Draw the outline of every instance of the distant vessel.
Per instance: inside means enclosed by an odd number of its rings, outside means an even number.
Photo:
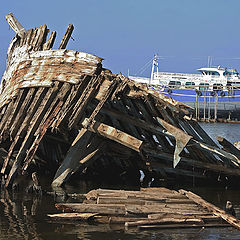
[[[129,78],[137,82],[145,84],[162,93],[174,99],[182,102],[188,105],[194,109],[193,113],[197,119],[201,118],[208,119],[215,119],[220,118],[227,119],[240,120],[240,79],[239,74],[236,69],[230,69],[219,67],[205,67],[197,69],[201,74],[178,73],[162,72],[158,72],[158,57],[156,54],[153,59],[152,66],[151,78],[146,78],[131,76]]]

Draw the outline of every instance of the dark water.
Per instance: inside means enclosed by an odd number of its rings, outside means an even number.
[[[233,228],[220,228],[186,229],[161,230],[141,231],[134,228],[126,229],[121,225],[92,224],[88,224],[80,222],[73,222],[69,221],[63,222],[58,222],[50,220],[46,215],[52,213],[58,213],[54,206],[55,202],[61,202],[62,198],[55,198],[51,196],[44,195],[41,197],[31,194],[22,193],[14,194],[2,190],[0,197],[0,240],[4,239],[46,239],[50,240],[77,239],[103,240],[138,239],[154,240],[161,239],[171,240],[190,239],[240,239],[240,232]],[[223,208],[227,200],[231,200],[235,207],[237,217],[240,218],[240,189],[211,188],[206,187],[202,188],[187,188],[200,195],[208,201],[213,203],[219,207]],[[233,142],[240,140],[240,124],[204,124],[201,126],[214,138],[219,135],[224,137]],[[84,185],[83,184],[74,187],[66,186],[67,193],[82,193],[99,186],[91,184]]]

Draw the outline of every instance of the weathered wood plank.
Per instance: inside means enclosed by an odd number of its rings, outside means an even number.
[[[100,123],[96,121],[92,121],[92,125],[89,129],[92,131],[97,133],[107,138],[115,141],[136,151],[140,153],[141,149],[143,142],[140,140],[128,134],[113,127],[107,125],[103,123]],[[88,127],[88,119],[85,119],[83,123],[81,124],[85,127]]]
[[[30,110],[28,109],[30,105],[31,104],[35,94],[34,94],[36,89],[34,88],[30,88],[24,100],[24,101],[21,105],[21,107],[18,112],[13,122],[10,126],[10,136],[12,137],[11,133],[13,132],[13,129],[19,129],[19,127],[22,123],[23,122],[25,117],[26,117],[26,113]]]
[[[97,213],[62,213],[58,214],[48,214],[47,216],[54,219],[63,220],[67,220],[65,219],[73,221],[76,220],[83,220],[85,221],[90,219],[99,214]]]
[[[23,38],[24,36],[24,34],[26,31],[23,27],[14,16],[12,13],[10,13],[5,16],[5,17],[7,21],[10,26],[16,33],[17,34],[21,37]]]
[[[34,156],[37,150],[40,143],[40,142],[44,136],[47,130],[51,124],[54,118],[58,112],[63,102],[64,101],[59,101],[59,102],[51,114],[40,129],[38,129],[38,133],[39,132],[30,148],[27,153],[25,158],[23,161],[24,164],[23,165],[22,169],[23,173],[26,171],[29,165],[33,159]]]
[[[225,151],[233,154],[239,158],[240,160],[240,151],[232,144],[227,140],[225,138],[218,136],[217,139],[219,143],[220,144],[222,145]]]
[[[65,49],[69,40],[74,29],[74,26],[71,24],[69,24],[62,40],[60,44],[59,49]]]
[[[71,175],[75,173],[78,170],[82,170],[95,160],[99,155],[100,150],[104,143],[99,137],[93,135],[95,134],[85,129],[81,129],[81,130],[73,142],[64,160],[61,165],[58,169],[54,177],[52,184],[53,187],[58,187],[60,186],[69,179]]]
[[[164,217],[166,218],[158,219],[151,219],[141,220],[133,222],[125,222],[125,227],[129,227],[145,225],[152,225],[169,224],[174,224],[178,223],[185,224],[203,224],[203,222],[201,218],[191,217],[193,218],[170,218]]]
[[[84,110],[86,109],[87,105],[90,101],[96,94],[99,87],[104,79],[102,76],[95,76],[97,77],[92,77],[87,86],[84,90],[80,98],[74,107],[72,113],[70,117],[68,126],[70,129],[76,126],[80,120],[83,115]]]
[[[52,49],[53,46],[56,38],[56,31],[53,31],[50,36],[47,42],[43,44],[43,50],[48,50]]]
[[[158,204],[164,207],[165,206],[169,204],[180,204],[184,207],[185,206],[181,204],[190,204],[194,202],[188,199],[179,199],[163,198],[151,200],[147,200],[141,197],[135,198],[127,197],[123,197],[105,196],[99,196],[97,199],[96,203],[99,204],[125,204],[144,205],[158,205]]]
[[[5,159],[1,170],[1,173],[4,174],[10,158],[11,158],[13,152],[15,147],[19,141],[21,137],[22,134],[24,133],[28,126],[33,116],[37,110],[39,106],[42,101],[42,99],[45,95],[48,90],[49,89],[43,88],[39,88],[31,104],[29,110],[28,108],[28,113],[24,119],[24,120],[20,128],[18,126],[14,126],[10,133],[14,140],[11,144],[11,145],[8,151],[8,155]]]
[[[21,89],[19,92],[18,96],[17,97],[15,101],[14,99],[14,104],[10,112],[10,113],[7,118],[5,124],[3,120],[3,122],[0,128],[2,128],[0,135],[3,136],[3,133],[7,131],[12,124],[12,122],[15,118],[26,96],[26,94],[28,90]]]
[[[39,29],[39,34],[36,41],[34,45],[34,50],[37,51],[41,50],[43,49],[43,45],[46,41],[47,35],[49,31],[47,28],[46,24],[42,25]]]
[[[56,82],[54,87],[49,89],[48,93],[46,94],[44,99],[41,103],[32,119],[28,128],[28,130],[23,142],[19,150],[15,160],[11,169],[8,175],[5,185],[7,187],[11,184],[14,176],[15,175],[20,163],[21,163],[24,158],[26,154],[27,149],[31,146],[33,140],[33,136],[43,118],[49,107],[56,95],[58,91],[58,87],[59,83],[57,82]]]
[[[219,216],[224,220],[230,224],[234,227],[240,230],[240,220],[239,220],[233,216],[228,214],[223,210],[220,209],[212,204],[207,202],[203,199],[197,195],[189,191],[183,190],[179,190],[180,193],[183,194],[193,201],[205,208],[209,211],[216,215],[217,216]]]
[[[91,77],[87,75],[85,75],[81,80],[78,85],[72,87],[72,90],[65,102],[64,106],[63,107],[53,124],[53,128],[55,128],[59,127],[59,125],[69,119],[69,117],[72,113],[74,108],[78,102],[79,99],[87,85],[89,80]]]
[[[124,215],[126,214],[125,205],[117,204],[111,204],[102,205],[104,204],[99,205],[93,204],[87,204],[69,203],[60,203],[55,205],[57,207],[55,208],[66,210],[74,211],[80,213],[94,213],[112,215]]]

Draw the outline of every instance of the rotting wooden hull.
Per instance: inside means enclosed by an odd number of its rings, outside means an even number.
[[[46,42],[48,28],[44,25],[34,30],[20,31],[16,28],[17,34],[12,41],[9,47],[7,62],[7,68],[3,76],[1,84],[0,109],[0,131],[2,154],[2,164],[1,168],[2,184],[6,187],[11,186],[15,177],[25,173],[40,172],[48,172],[54,176],[52,186],[62,186],[74,173],[79,175],[84,171],[93,174],[100,172],[104,175],[123,178],[130,174],[132,178],[139,178],[139,170],[143,171],[146,177],[165,180],[172,179],[183,181],[211,180],[216,181],[227,176],[227,183],[240,178],[240,155],[238,150],[232,154],[219,148],[200,127],[196,122],[184,116],[188,111],[185,105],[153,90],[138,84],[121,75],[113,74],[108,70],[104,69],[101,64],[102,59],[91,54],[62,49],[70,37],[73,27],[69,26],[58,50],[52,50],[54,39],[54,31]]]

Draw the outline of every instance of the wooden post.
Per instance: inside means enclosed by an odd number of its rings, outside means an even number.
[[[215,122],[217,119],[218,103],[218,92],[216,92],[215,99],[215,104],[214,117]]]

